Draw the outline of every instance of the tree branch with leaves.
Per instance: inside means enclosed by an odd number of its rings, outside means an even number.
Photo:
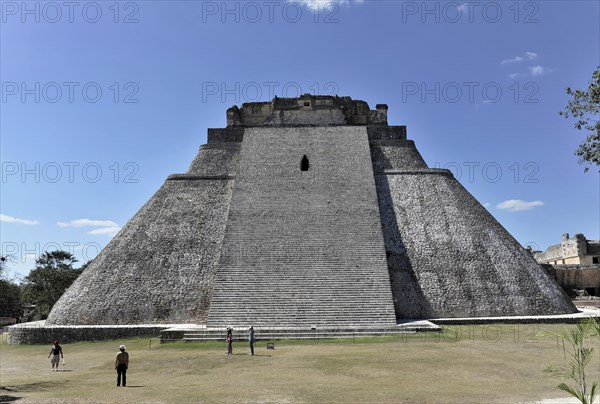
[[[566,118],[575,118],[576,120],[574,127],[579,130],[585,130],[589,133],[586,138],[579,146],[575,153],[579,158],[579,163],[584,164],[589,163],[600,167],[600,121],[598,117],[600,114],[600,65],[593,73],[588,89],[586,90],[566,88],[566,93],[573,97],[568,103],[564,111],[558,113]],[[585,167],[585,171],[588,171],[589,167]]]

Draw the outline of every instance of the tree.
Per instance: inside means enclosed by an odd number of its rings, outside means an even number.
[[[52,307],[65,291],[82,272],[81,268],[73,268],[73,264],[77,261],[73,255],[68,252],[60,250],[49,252],[44,252],[36,261],[35,268],[24,279],[22,286],[23,300],[36,306],[34,315],[34,319],[46,319]]]
[[[575,386],[569,386],[563,380],[557,387],[575,397],[583,404],[593,404],[599,385],[597,381],[589,384],[587,367],[592,359],[594,348],[588,344],[588,340],[594,338],[595,336],[600,337],[600,322],[594,318],[589,318],[570,329],[565,328],[560,333],[550,333],[549,335],[556,336],[562,343],[562,349],[568,361],[568,366],[557,367],[551,364],[544,370],[549,373],[560,375],[563,379],[568,378],[575,382]],[[595,345],[595,341],[591,344]]]
[[[9,257],[5,256],[0,256],[0,317],[12,317],[18,319],[22,316],[22,306],[19,286],[7,278],[5,271]]]
[[[579,158],[579,163],[582,164],[588,163],[600,166],[600,120],[597,118],[600,113],[600,67],[599,65],[593,73],[588,90],[572,90],[570,87],[566,88],[566,93],[574,98],[568,102],[566,109],[559,114],[567,118],[571,117],[578,119],[574,126],[578,130],[584,129],[590,132],[578,148],[575,153]],[[588,166],[584,171],[588,171]]]

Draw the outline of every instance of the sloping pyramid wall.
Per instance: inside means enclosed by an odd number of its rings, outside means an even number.
[[[396,313],[399,318],[416,318],[470,317],[565,314],[577,311],[564,292],[551,277],[534,259],[452,175],[448,170],[428,169],[412,141],[400,140],[371,141],[376,182]]]
[[[54,306],[47,321],[48,325],[75,324],[107,324],[198,323],[205,322],[220,254],[229,203],[233,190],[234,161],[239,152],[239,143],[224,144],[214,143],[201,149],[187,174],[171,176],[101,252]]]
[[[395,325],[395,318],[366,127],[254,128],[245,130],[238,174],[223,245],[223,251],[207,325],[309,326],[314,325]],[[303,155],[309,159],[309,171],[300,171]]]
[[[306,326],[317,325],[362,326],[394,324],[395,319],[563,314],[576,312],[576,308],[552,278],[487,211],[453,177],[448,170],[429,169],[403,127],[379,126],[273,127],[208,129],[208,143],[201,148],[186,174],[172,175],[112,240],[52,308],[47,325],[207,323],[211,325]],[[300,171],[303,155],[308,157],[309,171]]]

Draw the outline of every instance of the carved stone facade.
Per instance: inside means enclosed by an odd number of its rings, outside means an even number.
[[[587,240],[583,234],[575,234],[571,239],[568,233],[564,233],[560,244],[549,246],[544,252],[538,251],[533,252],[535,259],[542,264],[565,265],[587,265],[600,264],[600,240]]]
[[[600,296],[600,241],[596,240],[589,240],[582,234],[576,234],[571,238],[567,232],[562,237],[560,244],[550,246],[544,252],[538,251],[532,251],[534,257],[539,263],[544,265],[562,287],[567,290],[571,289],[586,290],[589,295]]]
[[[235,106],[227,110],[227,127],[292,126],[314,126],[387,125],[387,104],[378,104],[375,110],[371,110],[366,102],[358,100],[353,100],[349,97],[313,96],[309,94],[305,94],[298,98],[275,98],[270,102],[262,102],[244,103],[241,109]]]

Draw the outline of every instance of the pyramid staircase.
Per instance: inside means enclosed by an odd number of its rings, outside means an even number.
[[[395,317],[366,129],[361,127],[255,128],[246,131],[242,148],[240,164],[223,243],[223,250],[209,312],[208,327],[230,326],[246,328],[250,325],[265,327],[273,326],[299,328],[310,331],[313,326],[322,327],[333,324],[343,327],[395,327]],[[310,162],[309,171],[301,171],[302,156],[307,156]]]

